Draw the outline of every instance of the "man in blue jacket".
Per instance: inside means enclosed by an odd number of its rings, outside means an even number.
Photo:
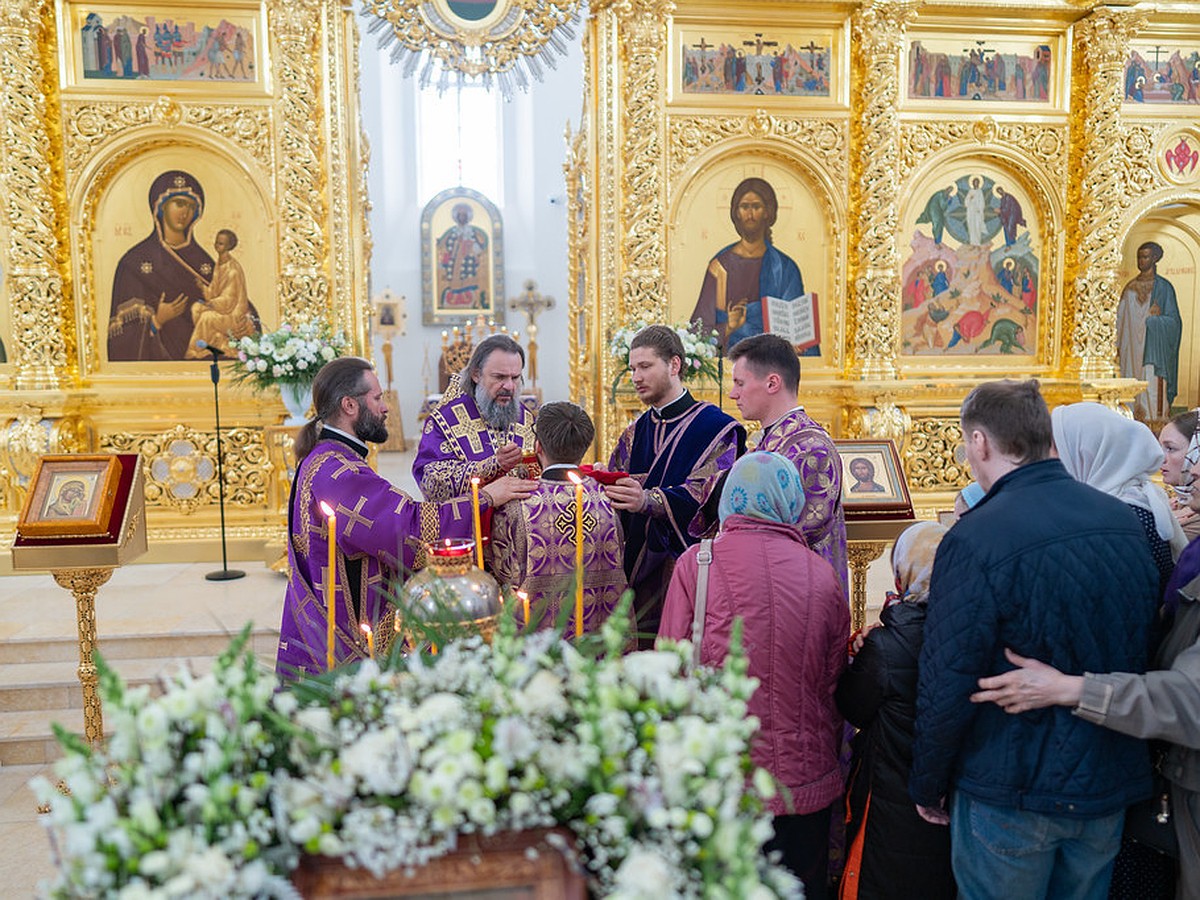
[[[920,671],[911,794],[924,818],[950,824],[954,872],[962,898],[1106,898],[1126,806],[1150,794],[1149,755],[1144,742],[1093,725],[1058,707],[1010,717],[995,705],[974,706],[969,699],[978,677],[1008,670],[1004,649],[1050,662],[1066,673],[1146,670],[1150,627],[1156,609],[1158,577],[1143,530],[1129,506],[1072,479],[1052,452],[1051,420],[1036,380],[985,383],[971,392],[962,405],[961,420],[968,463],[987,495],[943,539],[934,564]]]

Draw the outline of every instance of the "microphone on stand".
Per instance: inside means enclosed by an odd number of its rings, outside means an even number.
[[[223,469],[223,453],[219,409],[219,396],[218,387],[220,376],[218,361],[222,350],[199,338],[194,344],[198,349],[211,351],[212,357],[210,376],[214,390],[214,403],[217,446],[217,459],[222,557],[222,569],[205,574],[206,580],[214,581],[236,580],[245,576],[245,571],[228,569],[227,560],[225,510],[225,499]]]

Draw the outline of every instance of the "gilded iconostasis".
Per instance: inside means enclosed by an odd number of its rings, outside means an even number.
[[[618,364],[606,349],[609,336],[629,320],[685,321],[714,307],[723,346],[764,329],[759,299],[776,296],[810,305],[819,323],[819,342],[803,344],[801,400],[837,437],[895,439],[918,505],[942,508],[970,478],[962,453],[956,409],[972,385],[996,377],[1038,377],[1051,403],[1094,398],[1155,425],[1200,401],[1195,275],[1200,242],[1200,12],[1187,3],[1111,7],[1088,2],[973,4],[880,0],[862,3],[744,3],[733,13],[725,3],[644,1],[592,3],[589,158],[582,181],[595,185],[583,307],[591,311],[580,340],[594,349],[604,386]],[[746,275],[735,244],[758,226],[741,198],[747,189],[769,225],[761,269]],[[628,394],[610,409],[595,389],[594,407],[610,442],[638,403]],[[700,393],[716,400],[719,386],[701,384]]]
[[[540,334],[569,348],[569,393],[598,419],[597,455],[605,455],[639,403],[627,391],[608,402],[620,361],[609,347],[615,332],[634,321],[713,322],[723,349],[770,325],[767,310],[801,310],[802,401],[838,438],[895,439],[917,505],[939,509],[968,480],[956,413],[964,393],[984,378],[1038,376],[1052,402],[1095,398],[1153,423],[1200,402],[1200,284],[1200,12],[1186,2],[1108,6],[1083,0],[972,3],[906,0],[852,2],[593,0],[575,39],[584,49],[582,115],[562,146],[567,243],[566,335]],[[321,321],[345,334],[356,352],[372,352],[366,153],[359,110],[359,11],[325,0],[224,0],[220,5],[11,1],[5,8],[0,50],[9,61],[0,96],[0,515],[15,518],[39,454],[88,450],[143,453],[151,550],[164,559],[216,540],[218,524],[212,384],[196,340],[217,344],[289,324]],[[499,315],[523,278],[506,277],[500,225],[507,211],[464,184],[411,215],[424,240],[386,249],[427,270],[425,317],[435,329],[477,303]],[[279,398],[234,386],[222,398],[229,526],[235,554],[273,556],[281,543],[290,440]],[[488,284],[441,269],[433,257],[484,244],[474,257]],[[215,279],[237,286],[219,316],[202,305]],[[762,266],[739,269],[737,245],[765,240]],[[513,0],[487,0],[480,22],[499,29]],[[474,72],[509,97],[525,75],[487,72]],[[522,29],[558,29],[530,5]],[[715,401],[729,386],[701,381],[696,392]],[[390,157],[371,166],[411,165]]]

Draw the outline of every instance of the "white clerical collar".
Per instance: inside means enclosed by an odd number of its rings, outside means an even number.
[[[687,387],[682,387],[679,395],[678,395],[669,402],[659,407],[652,407],[659,416],[662,416],[664,411],[672,405],[682,399],[687,393]]]
[[[330,431],[342,436],[350,441],[354,445],[360,446],[365,454],[369,449],[366,443],[356,436],[341,429],[336,428],[327,424],[323,424],[323,429]]]
[[[570,469],[574,470],[579,468],[576,464],[564,463],[559,463],[546,466],[542,469],[543,474],[550,471],[558,469]]]

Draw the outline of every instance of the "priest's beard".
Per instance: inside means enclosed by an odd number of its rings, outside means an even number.
[[[381,443],[387,442],[388,434],[384,417],[373,413],[363,405],[354,427],[355,436],[364,442]]]
[[[506,391],[501,391],[496,400],[490,397],[485,386],[481,384],[476,384],[474,395],[477,406],[483,419],[490,429],[498,431],[507,431],[516,423],[520,416],[520,408],[514,393]],[[508,397],[508,403],[498,403],[498,397]]]

